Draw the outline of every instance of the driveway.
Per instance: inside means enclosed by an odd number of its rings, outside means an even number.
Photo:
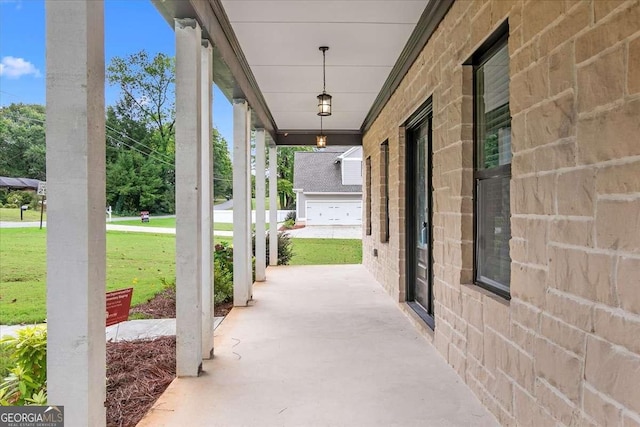
[[[362,226],[345,226],[347,225],[339,226],[323,226],[317,225],[315,226],[305,226],[304,228],[289,230],[287,232],[292,238],[323,238],[346,239],[362,239]]]

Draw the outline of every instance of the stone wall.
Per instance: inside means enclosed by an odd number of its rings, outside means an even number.
[[[485,1],[456,1],[364,138],[364,156],[372,158],[372,235],[364,236],[363,262],[396,300],[405,301],[405,147],[403,123],[431,96],[433,101],[433,161],[435,330],[432,343],[503,425],[609,425],[640,426],[640,1],[569,0]],[[511,245],[511,301],[473,285],[473,202],[472,71],[463,64],[506,19],[509,23],[510,83],[510,106],[512,118]],[[381,196],[380,144],[388,139],[390,152],[390,242],[380,242]]]

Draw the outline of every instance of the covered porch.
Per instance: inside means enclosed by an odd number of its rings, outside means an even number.
[[[255,170],[256,236],[265,236],[266,175],[275,178],[277,145],[315,145],[318,133],[328,137],[328,145],[362,145],[362,137],[393,92],[451,2],[401,1],[332,2],[328,9],[316,2],[187,1],[153,0],[157,8],[176,32],[176,95],[175,156],[176,196],[177,379],[142,425],[492,425],[495,420],[362,266],[297,268],[266,267],[266,239],[256,239],[255,285],[252,280],[251,175]],[[47,163],[49,208],[47,261],[49,402],[65,406],[69,425],[104,426],[105,366],[104,312],[105,302],[105,151],[103,1],[85,0],[72,2],[47,1]],[[212,86],[214,81],[233,104],[234,310],[213,337],[212,210]],[[331,45],[331,65],[327,70],[328,87],[337,99],[333,117],[322,122],[316,115],[316,93],[324,89],[324,68],[319,47]],[[270,224],[276,224],[276,180],[270,179]],[[277,264],[276,227],[270,227],[270,266]]]
[[[195,426],[300,426],[304,425],[387,426],[393,425],[412,426],[494,426],[498,423],[429,342],[416,329],[384,290],[361,265],[337,266],[290,266],[270,267],[267,281],[254,287],[254,301],[247,308],[234,308],[215,332],[216,356],[203,362],[203,374],[198,378],[176,378],[139,425],[149,427],[188,425]]]

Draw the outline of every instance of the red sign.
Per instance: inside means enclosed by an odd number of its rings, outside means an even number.
[[[123,289],[106,293],[106,327],[128,320],[133,288]]]

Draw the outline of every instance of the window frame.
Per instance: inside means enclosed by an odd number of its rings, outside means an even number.
[[[482,281],[478,268],[480,253],[481,222],[480,217],[482,202],[479,198],[479,182],[487,179],[506,178],[511,179],[511,158],[508,164],[500,165],[490,169],[479,169],[479,162],[483,142],[479,137],[478,85],[477,77],[479,69],[501,49],[508,44],[509,34],[508,23],[504,22],[485,42],[474,54],[466,64],[472,65],[473,121],[473,196],[474,200],[473,209],[474,220],[473,225],[474,248],[473,259],[473,283],[510,301],[511,279],[511,273],[508,286],[486,277]],[[511,212],[509,212],[509,223],[511,216]],[[511,198],[509,193],[509,204]],[[511,265],[512,260],[509,255]]]
[[[381,183],[381,209],[380,232],[380,243],[388,243],[390,236],[390,198],[389,187],[390,165],[389,166],[390,152],[389,141],[387,138],[380,146],[380,167],[381,171],[380,175]]]
[[[371,156],[367,156],[365,160],[365,175],[365,207],[366,211],[365,214],[365,234],[368,236],[372,235],[372,177],[372,173]]]

